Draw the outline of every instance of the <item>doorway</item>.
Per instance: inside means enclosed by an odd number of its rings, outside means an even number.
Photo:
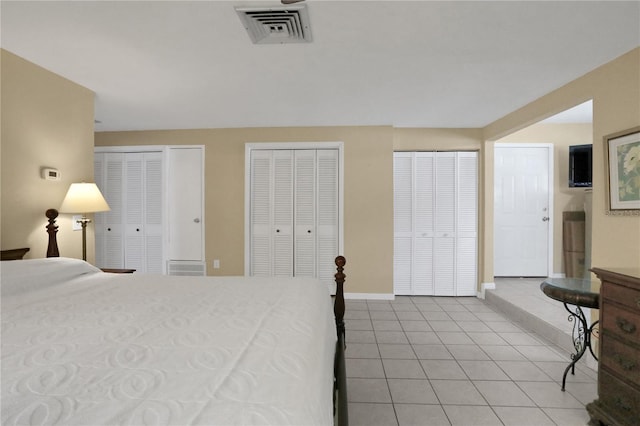
[[[498,277],[548,277],[552,270],[553,248],[552,242],[553,222],[553,144],[523,144],[495,143],[494,194],[494,275]]]

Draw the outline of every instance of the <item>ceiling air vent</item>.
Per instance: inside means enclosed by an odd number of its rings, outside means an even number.
[[[308,15],[306,5],[292,5],[279,7],[259,8],[237,7],[235,8],[250,37],[254,44],[273,44],[296,43],[306,43],[311,42],[311,34]]]

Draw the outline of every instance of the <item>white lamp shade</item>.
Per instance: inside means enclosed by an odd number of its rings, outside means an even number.
[[[72,183],[59,209],[60,213],[89,213],[106,211],[111,210],[95,183]]]

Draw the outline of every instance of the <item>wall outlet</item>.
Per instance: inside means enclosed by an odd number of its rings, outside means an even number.
[[[81,223],[78,222],[82,219],[82,215],[73,215],[72,218],[72,230],[74,231],[78,231],[82,230],[82,228]]]
[[[214,259],[213,262],[213,268],[215,269],[219,269],[220,267],[220,260],[218,259]]]

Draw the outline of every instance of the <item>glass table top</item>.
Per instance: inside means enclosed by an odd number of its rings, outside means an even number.
[[[550,298],[566,303],[596,309],[599,307],[599,292],[592,290],[592,282],[590,279],[570,278],[547,278],[540,285],[541,290]]]

